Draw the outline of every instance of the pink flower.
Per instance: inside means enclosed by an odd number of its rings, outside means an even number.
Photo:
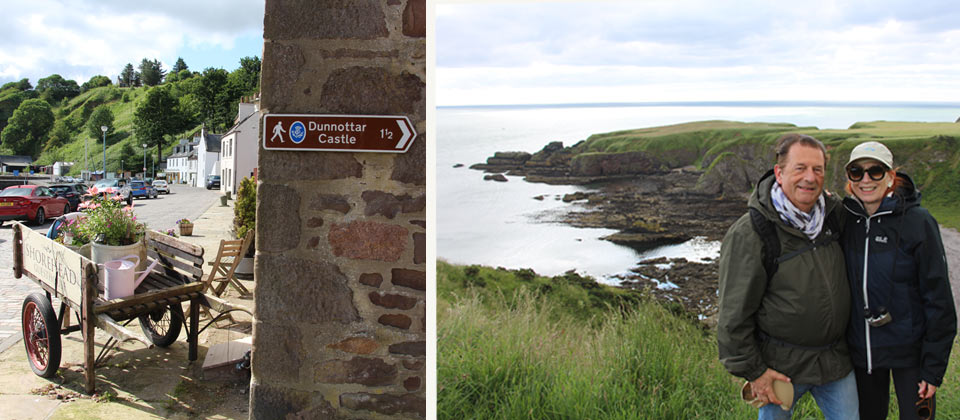
[[[123,197],[119,196],[120,195],[116,195],[111,197],[111,199],[115,201],[119,201],[123,200]]]
[[[98,194],[99,190],[94,186],[87,190],[88,195],[94,195]]]

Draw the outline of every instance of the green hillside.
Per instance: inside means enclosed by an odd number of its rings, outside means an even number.
[[[140,73],[135,73],[130,64],[121,78],[124,87],[116,86],[105,76],[95,76],[81,87],[74,81],[62,79],[58,74],[40,79],[35,88],[27,79],[0,86],[0,127],[3,131],[0,154],[30,154],[37,165],[49,165],[57,161],[75,162],[68,175],[79,175],[84,168],[85,146],[87,167],[92,171],[101,170],[106,147],[106,171],[114,172],[124,169],[138,171],[145,161],[143,144],[147,144],[146,163],[148,169],[159,162],[158,152],[167,157],[178,139],[193,137],[204,124],[210,133],[222,133],[232,126],[241,97],[255,95],[259,90],[260,61],[258,57],[246,57],[239,60],[240,66],[231,72],[222,69],[208,68],[201,72],[191,72],[180,59],[169,75],[160,68],[159,62],[145,60],[140,69],[153,68],[151,79],[155,86],[140,86]],[[101,124],[109,127],[105,141],[98,128]],[[112,118],[112,124],[97,117]],[[136,116],[139,109],[143,116],[139,121]],[[143,83],[149,80],[144,73]]]
[[[821,130],[815,127],[799,127],[789,124],[749,123],[726,121],[702,121],[666,126],[614,132],[593,135],[571,149],[575,153],[571,163],[572,168],[588,171],[620,154],[639,152],[660,163],[662,171],[692,165],[705,171],[701,179],[707,190],[718,192],[747,191],[761,174],[770,168],[774,162],[773,146],[777,138],[784,134],[794,132],[812,135],[824,142],[830,155],[827,171],[827,189],[842,191],[845,181],[842,169],[854,147],[864,141],[880,141],[892,150],[898,168],[911,175],[923,194],[923,202],[943,224],[960,229],[960,211],[954,203],[960,202],[960,130],[960,123],[895,122],[881,121],[857,123],[847,129]],[[722,186],[710,185],[724,183],[729,185]]]

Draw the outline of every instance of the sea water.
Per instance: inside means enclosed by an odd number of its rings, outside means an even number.
[[[531,268],[541,275],[556,275],[571,270],[610,283],[616,283],[612,276],[626,272],[641,260],[662,257],[683,257],[693,261],[714,258],[719,254],[719,243],[697,238],[686,243],[655,248],[641,252],[600,239],[616,231],[608,229],[575,228],[558,221],[565,212],[587,210],[583,204],[561,202],[562,195],[588,189],[581,186],[562,186],[524,182],[521,177],[507,177],[509,182],[484,181],[482,171],[467,169],[471,164],[483,162],[497,151],[522,151],[534,153],[550,142],[559,141],[568,146],[585,139],[591,134],[704,120],[728,120],[748,122],[784,122],[821,128],[846,128],[857,122],[882,120],[903,121],[954,122],[960,114],[960,104],[868,104],[786,103],[694,103],[674,104],[439,107],[436,114],[437,140],[437,254],[440,259],[457,264],[474,264],[510,268]]]

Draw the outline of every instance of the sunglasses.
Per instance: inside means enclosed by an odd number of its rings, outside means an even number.
[[[861,166],[853,165],[847,168],[847,177],[854,182],[858,182],[862,180],[865,173],[869,175],[870,179],[877,181],[882,180],[886,175],[887,171],[884,167],[879,165],[870,167],[871,168],[865,169]]]

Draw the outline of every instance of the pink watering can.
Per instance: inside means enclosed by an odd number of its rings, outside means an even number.
[[[135,290],[153,269],[158,262],[155,259],[146,270],[141,272],[135,272],[135,268],[140,262],[139,256],[135,255],[127,255],[119,259],[108,261],[102,265],[106,269],[105,282],[105,299],[109,300],[127,297],[133,295]],[[135,274],[141,274],[138,278],[134,279]]]

